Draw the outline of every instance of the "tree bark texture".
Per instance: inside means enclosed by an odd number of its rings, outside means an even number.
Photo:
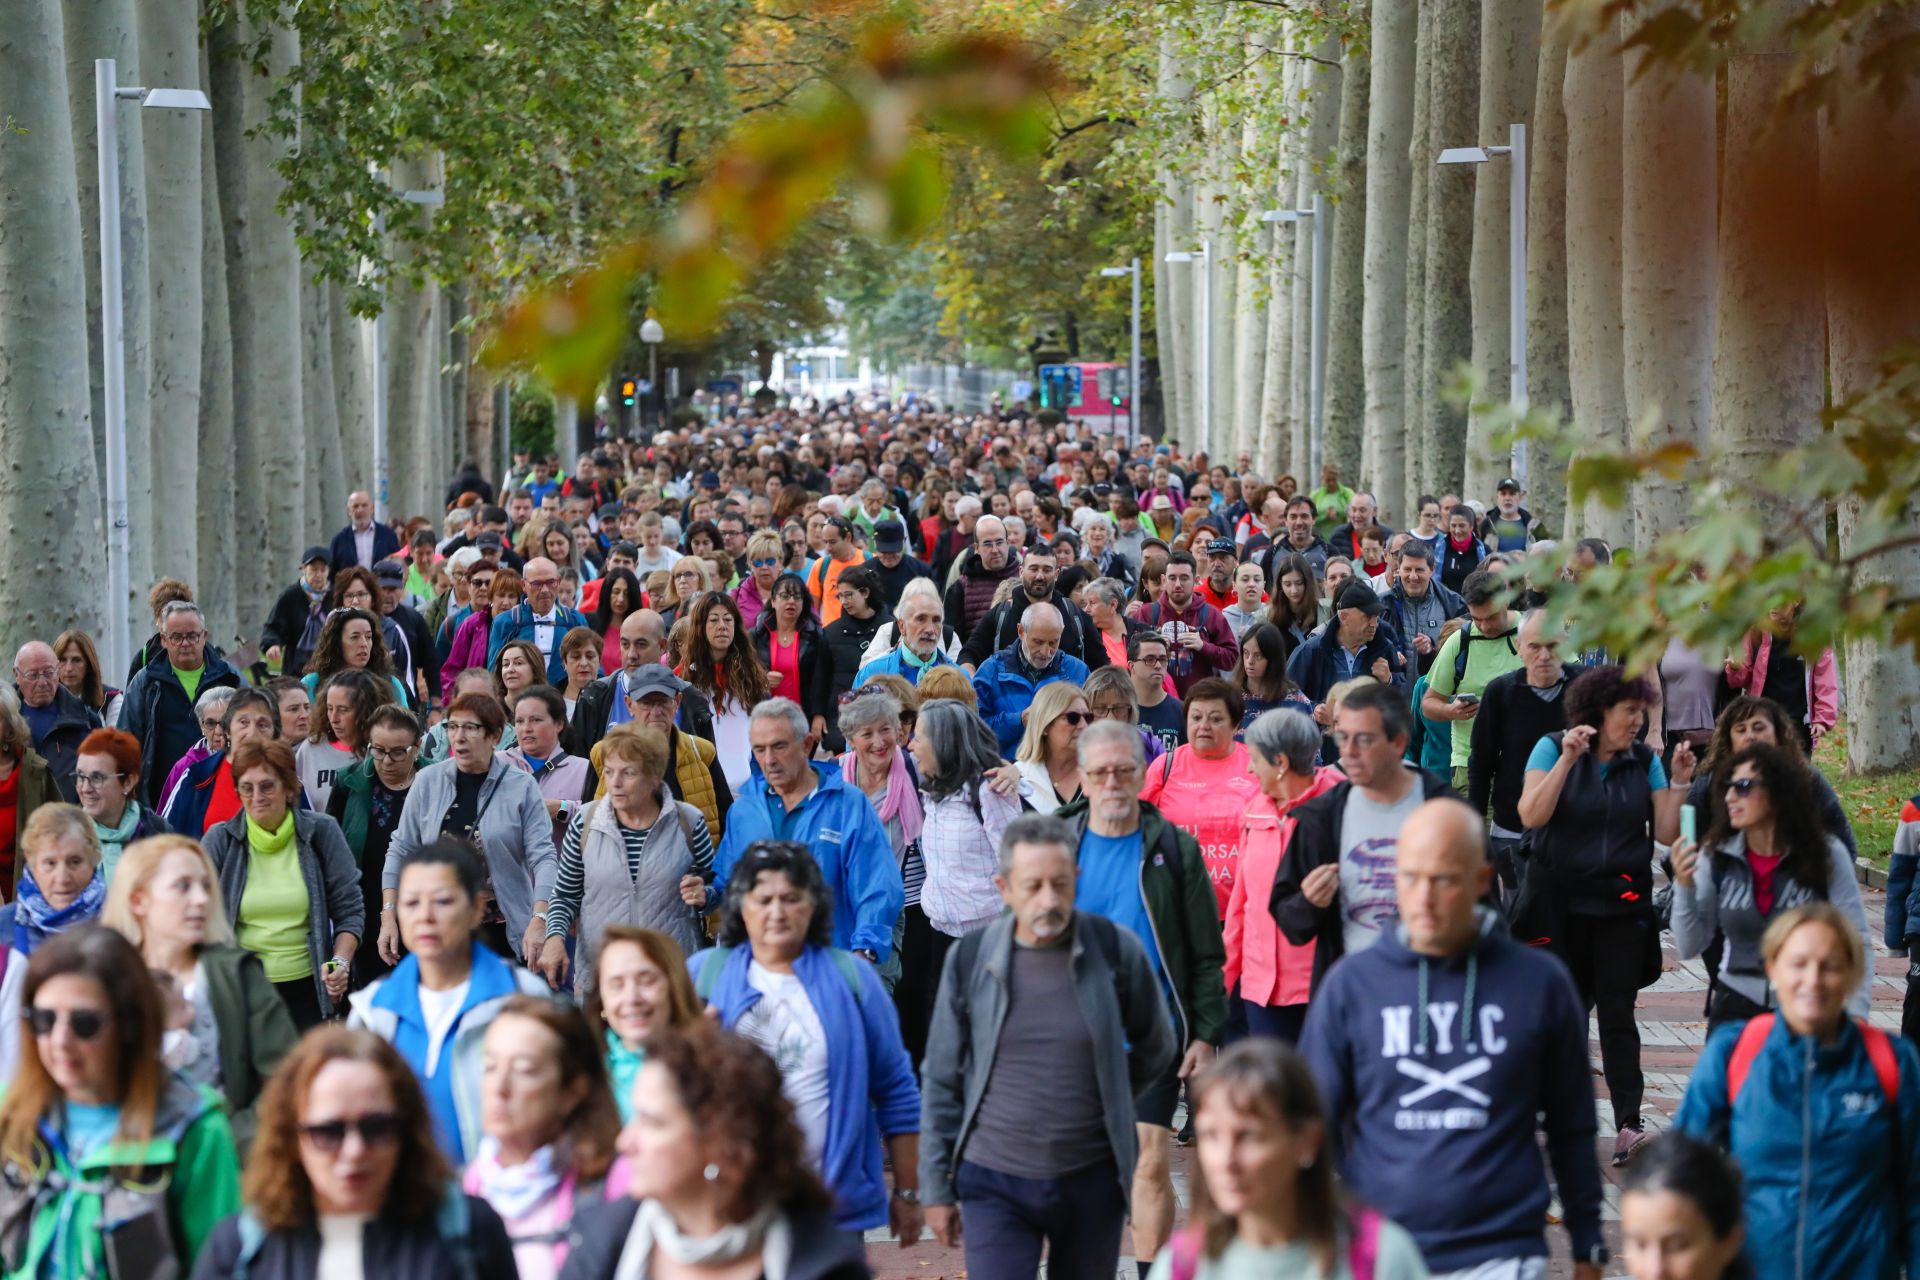
[[[1566,414],[1571,403],[1568,348],[1566,184],[1567,123],[1563,103],[1567,40],[1562,24],[1548,23],[1538,67],[1529,151],[1528,232],[1528,311],[1529,401],[1531,409]],[[1536,448],[1529,460],[1527,506],[1548,532],[1558,537],[1567,531],[1567,484],[1564,466]]]
[[[1160,167],[1160,194],[1155,213],[1155,249],[1152,266],[1157,346],[1168,436],[1190,453],[1197,440],[1194,393],[1192,339],[1193,292],[1189,266],[1166,262],[1167,253],[1193,249],[1191,187],[1168,165]],[[1169,33],[1161,35],[1158,69],[1158,94],[1168,102],[1186,103],[1193,88],[1188,72],[1174,47],[1174,37]]]
[[[1310,95],[1303,107],[1306,115],[1305,160],[1299,167],[1293,209],[1312,208],[1317,193],[1331,193],[1339,134],[1341,90],[1340,47],[1336,38],[1323,39],[1312,51],[1314,60],[1303,64],[1302,77]],[[1311,436],[1316,428],[1312,407],[1312,293],[1314,225],[1310,218],[1293,223],[1295,270],[1291,279],[1294,341],[1290,374],[1290,417],[1292,425],[1292,466],[1296,475],[1304,476],[1312,470]]]
[[[203,299],[196,483],[202,498],[193,514],[197,538],[197,594],[212,633],[222,637],[242,634],[235,589],[237,492],[235,483],[234,378],[230,301],[227,283],[226,236],[221,207],[216,148],[216,120],[207,114],[200,124],[204,176],[201,185],[203,251],[200,255]],[[221,91],[211,77],[212,59],[202,48],[202,82],[213,86],[210,95]],[[250,634],[265,619],[248,617],[244,623]],[[259,603],[248,601],[250,614]]]
[[[342,467],[346,492],[372,491],[372,469],[370,324],[349,312],[343,286],[332,284],[327,289],[335,399],[343,453]],[[323,529],[336,510],[325,507],[318,514]]]
[[[1377,482],[1362,466],[1362,441],[1366,404],[1366,383],[1363,347],[1369,98],[1371,65],[1366,49],[1349,49],[1342,60],[1340,107],[1336,161],[1330,175],[1332,229],[1329,256],[1327,352],[1326,356],[1324,454],[1360,483],[1373,487]],[[1390,512],[1397,504],[1399,495],[1390,493],[1380,498]]]
[[[327,300],[328,286],[304,276],[301,282],[302,351],[302,402],[308,452],[308,499],[309,525],[302,536],[317,538],[326,532],[323,522],[330,513],[345,512],[348,489],[345,484],[343,449],[336,389],[338,376],[333,363],[332,319]]]
[[[1415,72],[1409,161],[1411,174],[1409,227],[1406,244],[1407,282],[1405,300],[1404,412],[1396,446],[1404,457],[1404,509],[1415,509],[1419,495],[1429,488],[1426,452],[1420,447],[1427,394],[1424,378],[1426,274],[1429,194],[1434,167],[1428,144],[1432,81],[1431,61],[1433,0],[1420,0],[1416,19]]]
[[[1422,368],[1425,383],[1420,445],[1428,461],[1424,471],[1430,489],[1436,493],[1460,486],[1464,477],[1466,414],[1440,392],[1457,365],[1472,357],[1473,314],[1470,280],[1473,238],[1474,177],[1465,166],[1434,167],[1429,178]],[[1433,11],[1430,46],[1432,62],[1428,130],[1428,165],[1447,146],[1467,145],[1478,129],[1479,0],[1430,0]]]
[[[1362,345],[1365,388],[1365,414],[1359,475],[1385,504],[1408,511],[1404,440],[1407,425],[1405,360],[1408,337],[1408,260],[1412,237],[1410,218],[1412,171],[1409,153],[1413,138],[1414,49],[1417,26],[1417,7],[1383,0],[1371,12],[1368,135],[1366,171]]]
[[[1267,304],[1265,320],[1266,355],[1255,462],[1262,474],[1293,474],[1297,480],[1306,480],[1291,459],[1291,434],[1287,416],[1291,401],[1292,348],[1294,336],[1290,281],[1294,265],[1294,238],[1280,225],[1274,229],[1267,279]],[[1275,207],[1287,207],[1293,200],[1297,185],[1295,171],[1300,162],[1295,138],[1280,138],[1276,172],[1271,188]],[[1280,78],[1286,101],[1295,101],[1304,64],[1289,58]],[[1314,486],[1309,480],[1299,486],[1302,493]]]

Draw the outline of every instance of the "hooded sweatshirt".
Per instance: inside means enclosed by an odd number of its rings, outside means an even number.
[[[1412,1233],[1433,1272],[1464,1270],[1492,1260],[1544,1256],[1549,1185],[1535,1133],[1539,1114],[1576,1259],[1600,1242],[1600,1188],[1594,1149],[1596,1122],[1586,1016],[1565,968],[1553,956],[1512,941],[1489,908],[1479,908],[1476,942],[1461,955],[1432,959],[1409,950],[1402,925],[1332,968],[1314,995],[1301,1045],[1325,1098],[1328,1132],[1349,1190]]]

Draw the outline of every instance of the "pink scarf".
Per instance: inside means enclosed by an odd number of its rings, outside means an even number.
[[[904,749],[896,749],[892,761],[887,790],[877,809],[877,815],[883,824],[897,816],[901,824],[903,843],[910,844],[920,836],[925,814],[906,765]],[[844,780],[858,788],[859,784],[857,754],[850,750],[839,758]]]

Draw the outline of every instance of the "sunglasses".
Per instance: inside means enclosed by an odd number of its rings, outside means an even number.
[[[74,1009],[63,1013],[69,1028],[76,1038],[83,1041],[90,1041],[98,1037],[108,1024],[110,1017],[105,1011],[92,1009]],[[34,1006],[24,1011],[24,1019],[36,1037],[50,1036],[63,1015],[59,1010]]]
[[[1730,780],[1726,787],[1727,791],[1743,797],[1751,795],[1755,790],[1760,789],[1763,785],[1760,779],[1749,777]]]
[[[372,1113],[353,1120],[335,1120],[300,1126],[301,1134],[321,1153],[331,1155],[340,1151],[349,1132],[357,1133],[363,1145],[369,1149],[390,1146],[398,1140],[400,1133],[400,1117],[391,1113]]]
[[[751,567],[775,567],[782,562],[777,558],[756,558],[751,561]]]
[[[1094,718],[1092,714],[1087,712],[1069,711],[1061,714],[1058,718],[1065,721],[1072,727],[1082,727],[1092,722]]]

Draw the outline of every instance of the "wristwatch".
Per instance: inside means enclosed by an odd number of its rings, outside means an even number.
[[[905,1203],[917,1206],[920,1202],[919,1188],[895,1188],[892,1193],[894,1197]]]

